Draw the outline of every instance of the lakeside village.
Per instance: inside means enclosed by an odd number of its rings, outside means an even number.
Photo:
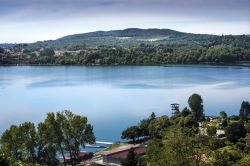
[[[63,50],[65,49],[60,50],[56,50],[47,48],[31,49],[25,49],[21,47],[23,46],[18,47],[18,45],[14,47],[5,47],[1,48],[0,46],[0,51],[1,59],[0,59],[4,65],[4,62],[12,64],[11,63],[12,61],[18,63],[22,63],[26,59],[40,57],[56,57],[69,56],[76,55],[78,54],[87,52],[88,50],[83,49],[75,50]],[[92,48],[94,49],[91,49],[92,52],[96,52],[96,49]],[[114,48],[113,48],[114,50],[116,49]]]
[[[38,125],[37,130],[32,122],[26,122],[18,126],[13,125],[1,135],[1,145],[0,165],[11,163],[15,166],[16,161],[26,166],[33,165],[61,165],[98,166],[102,165],[111,166],[145,166],[147,165],[152,166],[156,165],[160,166],[203,165],[208,165],[225,166],[229,165],[242,166],[249,166],[250,160],[250,106],[248,101],[243,101],[239,109],[239,115],[228,116],[226,112],[222,111],[216,116],[205,116],[203,108],[203,101],[200,95],[194,94],[189,97],[188,102],[189,107],[182,108],[181,110],[178,103],[171,104],[172,116],[162,116],[158,117],[153,113],[146,119],[141,120],[138,125],[129,127],[121,133],[121,138],[128,141],[115,143],[109,142],[100,142],[96,141],[93,133],[93,126],[87,123],[87,118],[82,116],[76,115],[69,111],[53,113],[48,113],[46,119]],[[87,148],[97,148],[102,149],[95,152],[91,152],[81,151],[83,146]]]

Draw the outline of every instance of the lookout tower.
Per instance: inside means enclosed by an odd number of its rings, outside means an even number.
[[[177,103],[172,103],[171,105],[172,115],[178,114],[179,112],[179,104]]]

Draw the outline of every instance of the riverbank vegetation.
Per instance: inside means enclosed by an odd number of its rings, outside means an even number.
[[[250,49],[243,47],[237,47],[226,45],[201,46],[183,45],[146,45],[142,44],[134,47],[112,47],[102,46],[95,48],[84,48],[78,51],[60,51],[49,48],[35,50],[23,49],[17,47],[10,50],[0,51],[0,65],[70,65],[149,65],[172,64],[234,64],[248,62],[250,61]]]

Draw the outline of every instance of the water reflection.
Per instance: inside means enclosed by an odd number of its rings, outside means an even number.
[[[0,103],[1,107],[0,126],[0,133],[12,124],[18,124],[25,121],[31,121],[37,123],[41,121],[45,118],[47,112],[69,109],[76,113],[86,115],[94,126],[96,136],[98,140],[107,141],[113,141],[119,139],[121,131],[128,126],[135,124],[141,119],[149,116],[153,110],[157,115],[170,114],[170,104],[173,102],[179,102],[182,108],[186,106],[188,97],[193,93],[197,93],[201,94],[204,100],[206,114],[218,114],[221,110],[225,110],[230,114],[238,114],[240,104],[242,100],[250,100],[250,69],[246,67],[186,66],[131,66],[109,67],[58,66],[53,67],[49,66],[37,67],[0,67]]]

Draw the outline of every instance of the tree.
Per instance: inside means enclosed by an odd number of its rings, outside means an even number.
[[[240,112],[239,117],[240,115],[240,119],[247,122],[250,115],[250,106],[249,102],[245,101],[243,101],[241,105]]]
[[[46,119],[42,122],[38,124],[37,131],[34,124],[30,122],[26,122],[18,126],[13,125],[2,134],[0,142],[4,151],[8,156],[13,157],[14,160],[19,160],[26,163],[31,163],[33,166],[36,163],[40,163],[46,165],[56,166],[59,164],[57,156],[60,152],[64,159],[64,163],[66,166],[65,157],[65,153],[70,154],[71,160],[71,165],[76,165],[78,161],[77,161],[80,150],[81,147],[85,147],[85,143],[92,144],[96,141],[93,132],[93,128],[91,124],[89,124],[87,118],[83,116],[73,114],[71,111],[65,110],[65,111],[54,113],[48,113]]]
[[[199,122],[202,118],[204,116],[203,111],[204,111],[203,108],[203,101],[200,95],[196,94],[194,94],[190,96],[188,100],[189,107],[190,107],[194,115],[196,122]]]
[[[225,134],[229,141],[234,142],[234,143],[238,141],[238,139],[242,138],[246,136],[246,130],[244,126],[244,123],[240,122],[235,122],[231,124],[226,128]]]
[[[224,119],[224,121],[223,119],[221,123],[222,127],[224,127],[224,128],[228,126],[228,122],[227,119]]]
[[[139,126],[141,134],[141,136],[145,137],[150,136],[149,132],[149,128],[150,122],[154,120],[156,117],[155,113],[153,111],[150,116],[149,117],[149,118],[141,120]]]
[[[185,117],[189,115],[190,113],[191,115],[191,111],[186,107],[182,110],[181,114],[184,118]]]
[[[161,135],[162,131],[171,125],[169,118],[166,116],[163,116],[159,117],[151,121],[149,125],[149,133],[151,137],[161,137]]]
[[[54,50],[50,48],[48,48],[44,49],[41,53],[40,52],[41,56],[46,56],[51,57],[55,55],[55,54]]]
[[[64,164],[65,162],[65,158],[64,153],[61,152],[63,151],[60,151],[55,139],[53,139],[54,137],[54,133],[51,133],[51,129],[47,128],[49,127],[48,124],[43,123],[39,123],[38,126],[37,133],[38,141],[37,145],[38,145],[37,149],[38,153],[38,159],[39,163],[46,165],[57,166],[59,163],[58,159],[56,157],[58,152],[62,154],[63,154]],[[63,150],[63,146],[61,145],[62,150]]]
[[[192,156],[192,143],[190,138],[188,137],[183,133],[182,132],[180,128],[174,127],[172,128],[168,128],[164,133],[163,139],[153,138],[150,142],[148,146],[147,153],[147,163],[148,165],[167,166],[174,166],[191,165],[192,162],[193,164],[193,159],[189,156]]]
[[[223,119],[227,119],[227,115],[225,111],[221,111],[220,114],[221,118]]]
[[[190,114],[184,118],[183,128],[184,127],[198,127],[199,125],[192,114]]]
[[[4,53],[4,49],[0,47],[0,54]]]
[[[22,140],[20,136],[21,134],[18,126],[14,125],[13,125],[2,134],[1,139],[2,148],[6,150],[7,155],[11,156],[15,159],[17,160],[21,160],[22,158],[22,150],[21,152],[22,144]]]
[[[61,153],[65,162],[65,153],[67,152],[70,154],[72,165],[75,165],[77,161],[76,160],[80,151],[80,147],[85,147],[86,142],[87,143],[92,144],[95,142],[95,138],[93,133],[93,129],[92,125],[88,124],[88,121],[86,117],[78,115],[73,114],[71,111],[66,110],[64,111],[55,113],[48,113],[46,118],[44,122],[46,133],[48,133],[49,144],[53,142],[56,146],[56,149]]]
[[[145,120],[141,120],[139,125],[139,129],[141,132],[141,136],[145,137],[149,136],[149,128],[150,120],[148,119],[143,119]]]
[[[65,146],[64,141],[65,141],[62,129],[62,122],[60,118],[60,112],[56,113],[58,114],[52,113],[47,113],[47,117],[45,118],[44,122],[41,122],[38,126],[40,139],[41,151],[41,155],[45,155],[48,154],[48,156],[44,156],[44,159],[52,158],[53,160],[54,156],[54,151],[58,151],[62,155],[64,162],[65,166],[66,165],[65,156]],[[46,153],[45,149],[49,151],[49,153]]]
[[[136,154],[135,152],[134,154],[134,150],[135,149],[131,148],[128,153],[126,159],[122,161],[122,166],[136,166],[138,162],[138,158]]]
[[[37,142],[36,129],[34,123],[29,122],[25,122],[19,126],[21,140],[22,142],[22,149],[23,157],[22,155],[23,161],[30,163],[35,163],[37,158],[36,152]]]
[[[21,160],[27,163],[35,163],[37,158],[36,147],[37,149],[37,141],[35,125],[30,122],[26,122],[18,126],[14,125],[13,125],[2,134],[1,141],[2,146],[3,144],[3,149],[5,149],[6,154],[12,157],[16,160]]]
[[[214,126],[208,126],[207,128],[207,132],[208,136],[212,137],[213,136],[217,133],[217,128]]]
[[[72,160],[72,165],[76,165],[77,163],[78,156],[80,151],[80,147],[85,147],[85,143],[91,144],[95,143],[95,137],[93,131],[93,127],[92,125],[88,123],[87,117],[82,116],[73,114],[71,111],[66,110],[60,113],[57,113],[57,115],[60,125],[63,135],[63,142],[65,146],[65,150],[69,153]]]
[[[156,117],[155,113],[153,112],[152,112],[149,118],[150,121],[155,119]]]
[[[140,137],[141,135],[141,131],[139,127],[137,126],[132,126],[128,128],[122,132],[122,134],[121,138],[124,139],[129,139],[133,141],[134,144],[136,140],[136,139]]]

